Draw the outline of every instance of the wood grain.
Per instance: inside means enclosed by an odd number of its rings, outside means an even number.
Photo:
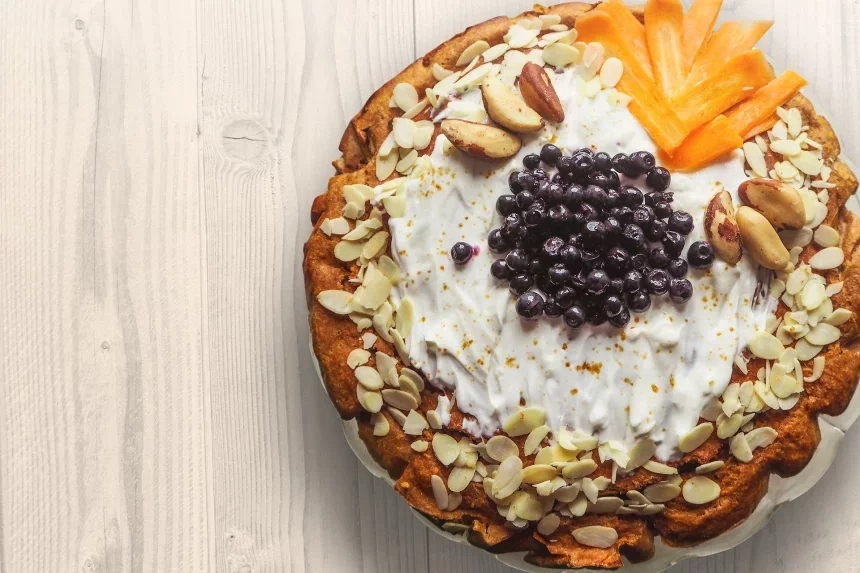
[[[343,128],[378,86],[437,44],[480,20],[529,9],[530,0],[65,0],[6,0],[0,4],[0,116],[4,132],[0,144],[0,359],[0,573],[236,572],[501,573],[510,570],[487,554],[448,542],[423,527],[394,492],[359,466],[342,436],[340,424],[315,375],[309,352],[301,261],[311,199],[324,189]],[[680,564],[678,573],[853,572],[860,557],[860,511],[852,502],[860,460],[860,436],[851,432],[834,467],[813,491],[781,511],[761,533],[732,552]],[[779,69],[789,65],[810,79],[812,96],[832,115],[848,155],[860,159],[860,8],[856,0],[835,0],[814,8],[799,0],[726,0],[724,18],[775,18],[777,23],[763,45]]]

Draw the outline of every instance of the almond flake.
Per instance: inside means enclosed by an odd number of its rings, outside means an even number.
[[[377,233],[366,242],[362,250],[361,256],[368,260],[372,259],[382,252],[385,247],[390,233],[383,231]],[[380,273],[379,275],[387,281],[386,277]],[[369,308],[373,308],[370,305]]]
[[[681,489],[679,486],[667,483],[659,483],[647,487],[644,491],[644,495],[650,503],[659,504],[673,500],[681,494]]]
[[[416,409],[418,406],[418,402],[415,397],[405,391],[393,389],[386,389],[382,391],[382,397],[386,404],[398,409],[407,411]]]
[[[378,154],[376,158],[376,177],[381,181],[388,179],[394,171],[399,159],[398,155],[395,150],[384,156]]]
[[[763,178],[767,177],[768,171],[764,153],[754,142],[746,142],[743,146],[745,157],[747,162],[756,175]]]
[[[809,151],[802,151],[798,155],[789,157],[790,162],[803,173],[807,175],[814,176],[820,175],[823,165],[820,159],[819,159]]]
[[[550,465],[544,465],[534,464],[523,469],[522,478],[523,483],[531,485],[535,485],[542,482],[550,480],[557,474],[556,469]]]
[[[390,426],[388,420],[380,413],[379,412],[372,414],[370,422],[374,424],[373,435],[376,437],[383,437],[388,435],[390,431]]]
[[[576,541],[582,545],[602,549],[606,549],[613,546],[618,541],[618,535],[615,529],[602,526],[589,526],[574,530],[572,534]]]
[[[662,475],[671,475],[678,474],[678,469],[656,461],[650,460],[643,465],[643,468],[650,472]]]
[[[551,513],[542,518],[537,526],[537,530],[541,535],[548,536],[553,534],[558,528],[560,524],[560,518],[558,514]]]
[[[336,314],[345,315],[351,313],[351,307],[352,293],[340,290],[321,291],[317,296],[318,302],[326,309]]]
[[[362,391],[364,390],[362,385],[359,389],[359,402],[363,409],[371,413],[377,413],[381,410],[383,402],[381,395],[377,392]]]
[[[788,110],[786,121],[788,134],[794,137],[798,137],[802,131],[803,123],[802,116],[799,109],[796,108],[792,108]]]
[[[811,376],[804,378],[804,382],[808,383],[812,383],[816,382],[820,379],[823,374],[825,366],[825,356],[819,356],[814,359],[813,363],[813,367]]]
[[[808,282],[811,275],[810,267],[803,265],[789,274],[785,283],[785,291],[790,295],[794,296],[801,292]]]
[[[570,45],[562,43],[553,43],[545,47],[542,54],[543,61],[555,68],[562,68],[578,62],[582,57],[579,51],[574,47]]]
[[[522,482],[522,461],[519,457],[511,456],[504,460],[499,466],[492,483],[492,493],[498,499],[502,499],[509,496],[519,489]]]
[[[804,308],[808,310],[813,310],[819,307],[827,298],[825,288],[818,280],[812,280],[807,282],[802,291],[797,299]]]
[[[784,346],[775,336],[763,331],[757,331],[752,337],[749,344],[749,350],[756,357],[767,360],[775,360],[781,355],[784,350]]]
[[[530,432],[525,441],[523,451],[524,455],[529,456],[533,454],[538,448],[542,442],[550,432],[549,426],[545,425],[541,425]]]
[[[840,267],[844,262],[844,253],[840,247],[828,247],[818,252],[810,259],[809,264],[813,269],[822,270],[828,270]]]
[[[782,161],[775,164],[774,170],[777,176],[784,181],[791,182],[799,175],[799,170],[792,164],[788,161]],[[783,142],[775,142],[774,145],[776,145]]]
[[[397,311],[395,327],[400,334],[408,337],[412,327],[414,319],[414,309],[412,301],[408,296],[402,299]]]
[[[429,427],[427,421],[420,413],[415,410],[410,410],[403,425],[403,429],[406,434],[416,436],[421,435]]]
[[[591,504],[587,508],[587,512],[594,514],[609,514],[614,513],[619,509],[624,506],[624,501],[620,498],[611,496],[598,498],[597,501]]]
[[[347,241],[357,241],[365,238],[383,226],[381,222],[375,219],[369,219],[359,223],[352,231],[343,236],[342,240]]]
[[[509,29],[508,33],[504,38],[511,48],[526,48],[530,43],[538,37],[539,29],[528,28],[518,25],[514,25]]]
[[[718,484],[711,480],[703,476],[697,476],[691,478],[684,483],[682,490],[684,499],[689,503],[696,505],[701,505],[709,503],[717,499],[720,494],[720,488]]]
[[[779,434],[773,429],[769,427],[761,427],[751,431],[745,436],[745,440],[752,451],[760,448],[764,448],[774,443]]]
[[[446,434],[436,433],[432,440],[432,446],[434,453],[439,461],[445,466],[449,466],[456,460],[460,453],[460,449],[456,440],[452,437]]]
[[[427,451],[429,445],[427,441],[423,440],[417,440],[410,445],[411,449],[419,453],[423,453]]]
[[[489,439],[486,445],[486,452],[489,457],[498,462],[502,462],[511,457],[519,455],[519,449],[516,443],[506,436],[498,435]]]
[[[462,492],[472,481],[472,479],[475,474],[475,469],[468,467],[455,467],[449,474],[447,485],[449,490],[456,493]]]
[[[409,83],[402,82],[395,85],[393,92],[393,98],[394,102],[401,110],[405,112],[407,111],[418,103],[418,97],[417,90]]]
[[[720,469],[724,466],[724,461],[715,461],[697,467],[696,470],[697,475],[702,475],[714,472]]]
[[[395,169],[398,173],[408,173],[415,163],[418,157],[417,151],[413,149],[406,155],[396,164]]]
[[[368,390],[379,390],[383,388],[384,384],[383,380],[379,373],[373,368],[365,366],[360,366],[355,369],[355,376],[359,383]]]
[[[629,460],[624,469],[629,472],[641,466],[651,458],[656,452],[656,445],[651,439],[645,439],[637,442],[628,452]]]
[[[442,478],[437,475],[432,475],[430,479],[432,492],[438,509],[446,511],[449,503],[449,494]]]
[[[510,49],[509,45],[505,43],[501,43],[491,47],[481,54],[484,62],[492,62],[501,57]]]
[[[826,324],[837,327],[841,326],[853,318],[853,312],[844,308],[840,308],[832,312],[824,321]]]
[[[841,331],[836,327],[826,323],[820,323],[813,328],[805,337],[810,344],[817,346],[825,346],[838,341],[841,336]]]
[[[842,292],[842,290],[844,285],[845,284],[841,281],[829,284],[826,288],[826,293],[828,297],[832,297]]]
[[[348,356],[347,360],[347,364],[350,368],[355,369],[358,367],[367,363],[370,357],[370,353],[363,349],[354,349]]]
[[[814,239],[817,244],[823,247],[835,247],[839,245],[840,239],[839,233],[832,227],[825,225],[821,225],[815,232]]]
[[[610,88],[615,87],[622,77],[624,69],[622,61],[614,57],[609,57],[604,63],[600,71],[600,80],[604,87]]]
[[[799,155],[802,151],[799,144],[793,140],[778,140],[770,144],[770,149],[776,153],[789,157]]]
[[[411,149],[414,145],[413,141],[415,129],[415,122],[407,118],[393,118],[393,132],[395,141],[398,146],[405,149]]]
[[[796,247],[805,247],[811,243],[813,239],[813,230],[807,226],[799,230],[786,230],[779,233],[780,238],[785,246],[789,249]]]
[[[586,477],[592,474],[598,468],[598,464],[591,459],[578,460],[580,461],[571,462],[563,467],[562,474],[565,479],[578,479]]]
[[[433,76],[437,81],[441,81],[446,78],[452,75],[454,72],[446,69],[438,63],[434,63],[432,67],[432,72]]]
[[[717,424],[717,436],[721,439],[726,439],[736,434],[743,424],[743,415],[740,413],[736,413],[731,416],[726,418]]]
[[[787,139],[788,135],[786,123],[780,119],[775,125],[770,133],[774,139],[779,140]]]
[[[459,57],[455,65],[458,67],[468,64],[485,51],[490,48],[489,43],[483,40],[478,40],[466,48]],[[443,79],[448,76],[443,76],[443,78],[436,78],[439,79]],[[435,75],[435,67],[434,69],[434,77]]]
[[[406,110],[402,117],[408,119],[412,119],[417,116],[426,109],[429,104],[428,98],[424,98],[417,103],[412,107],[410,109]]]
[[[596,77],[586,82],[585,89],[585,96],[590,99],[592,99],[598,95],[602,89],[602,85],[600,79]]]
[[[538,427],[545,424],[546,420],[546,415],[544,409],[533,407],[522,409],[508,418],[503,425],[503,429],[508,436],[515,437],[527,435],[533,430]]]
[[[730,451],[735,458],[742,463],[748,463],[753,460],[752,450],[750,447],[743,434],[737,434],[730,440]]]

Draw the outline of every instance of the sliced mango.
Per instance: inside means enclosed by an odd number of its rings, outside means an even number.
[[[747,51],[751,50],[770,28],[774,23],[769,21],[737,22],[733,21],[726,23],[713,33],[706,45],[702,47],[695,59],[685,85],[685,89],[689,89],[717,73],[724,65],[729,58]]]
[[[722,6],[724,0],[694,0],[689,10],[684,17],[683,38],[684,60],[686,72],[690,70],[701,48],[706,44],[710,37]]]
[[[774,116],[778,107],[782,106],[797,94],[807,84],[806,80],[794,71],[788,70],[759,90],[747,100],[737,105],[725,114],[737,133],[747,139],[772,128],[776,121],[769,123]]]
[[[658,87],[635,56],[628,42],[610,16],[603,11],[593,11],[577,19],[576,27],[580,40],[586,42],[600,42],[604,47],[608,55],[616,57],[624,63],[625,71],[616,89],[633,98],[629,106],[630,111],[639,121],[661,149],[670,155],[681,145],[689,132],[684,126]]]
[[[648,75],[653,79],[653,72],[651,58],[645,34],[645,28],[622,0],[609,0],[598,5],[596,10],[602,11],[608,14],[624,36],[628,41],[630,48],[634,55]]]
[[[752,50],[735,56],[729,60],[712,75],[702,82],[688,89],[673,101],[673,107],[686,128],[691,131],[710,121],[733,106],[750,97],[760,88],[768,84],[774,77],[773,72],[763,53],[757,50]]]
[[[648,0],[645,5],[645,33],[653,67],[655,79],[665,95],[669,97],[674,95],[681,89],[687,72],[683,47],[684,11],[680,0]]]
[[[714,119],[693,132],[671,157],[664,158],[665,164],[670,168],[677,171],[692,171],[705,166],[719,159],[743,145],[743,139],[735,132],[731,123],[724,115],[719,115]]]

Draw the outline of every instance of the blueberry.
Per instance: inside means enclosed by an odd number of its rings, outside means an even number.
[[[624,293],[624,279],[616,278],[611,280],[609,285],[606,290],[607,294],[611,294],[620,295]]]
[[[586,154],[592,157],[596,154],[595,153],[590,147],[584,147],[579,149],[573,154],[580,153]]]
[[[537,182],[532,174],[524,171],[519,174],[518,179],[518,183],[521,188],[519,192],[526,191],[534,191],[536,186]]]
[[[550,263],[557,261],[560,257],[561,250],[566,246],[566,242],[562,239],[558,237],[549,237],[543,244],[541,250],[541,258]]]
[[[520,171],[513,171],[509,176],[508,180],[509,188],[511,192],[516,193],[523,190],[523,189],[520,183],[519,178],[522,172]]]
[[[593,155],[583,150],[579,150],[571,157],[572,161],[571,166],[571,174],[575,177],[586,177],[592,170],[594,166],[594,162]]]
[[[626,225],[624,228],[621,240],[623,246],[629,251],[635,253],[640,252],[645,244],[645,234],[641,227],[632,223]]]
[[[500,259],[493,262],[491,266],[491,272],[492,276],[498,280],[503,281],[508,281],[511,275],[511,272],[505,260]]]
[[[577,329],[583,326],[586,321],[586,314],[583,308],[577,306],[573,306],[564,313],[564,321],[567,326],[573,329]]]
[[[648,172],[656,166],[656,160],[653,154],[645,151],[634,152],[630,157],[630,161],[632,166],[632,170],[638,177]]]
[[[621,223],[625,225],[632,222],[633,215],[633,211],[630,207],[626,206],[621,206],[610,209],[610,215],[618,219]]]
[[[545,181],[549,180],[549,177],[545,170],[541,168],[536,169],[532,170],[531,175],[535,181]]]
[[[561,203],[564,197],[564,188],[561,184],[557,183],[551,183],[547,189],[544,198],[549,204],[556,204]]]
[[[672,213],[668,221],[669,230],[674,231],[682,235],[687,236],[693,231],[694,225],[694,220],[691,214],[682,211],[677,211]]]
[[[623,233],[623,226],[619,220],[613,216],[609,216],[604,219],[603,223],[605,227],[607,240],[613,242],[619,240]]]
[[[669,291],[670,297],[675,303],[682,304],[687,302],[693,297],[693,287],[691,282],[686,279],[675,278],[670,281]]]
[[[542,296],[535,292],[526,292],[519,296],[516,305],[516,310],[519,315],[525,319],[534,320],[540,317],[543,313],[545,302]]]
[[[606,253],[604,264],[604,268],[611,276],[618,277],[622,277],[631,267],[632,263],[628,251],[621,247],[613,247]]]
[[[516,212],[518,208],[516,196],[508,194],[507,195],[503,195],[498,198],[496,204],[496,209],[498,213],[504,217]]]
[[[571,279],[571,272],[562,264],[557,264],[549,268],[548,275],[549,280],[554,284],[558,286],[564,286],[570,283]]]
[[[510,282],[509,289],[513,295],[519,296],[530,290],[534,285],[534,280],[530,275],[522,273],[524,274],[518,274],[513,277]]]
[[[673,212],[672,208],[670,204],[665,202],[658,202],[654,206],[655,215],[657,219],[666,219],[670,217]]]
[[[641,290],[628,296],[628,306],[630,310],[635,313],[645,313],[651,306],[651,300],[649,295],[645,292]]]
[[[600,218],[600,211],[594,206],[586,202],[580,204],[578,213],[582,216],[585,222],[590,221],[596,220]]]
[[[674,231],[669,230],[664,235],[662,242],[667,254],[672,258],[678,258],[682,253],[685,243],[685,239],[683,235]]]
[[[582,249],[580,251],[582,258],[582,262],[586,269],[597,269],[601,268],[602,260],[599,252],[586,250]]]
[[[571,286],[562,286],[556,291],[555,300],[558,305],[565,309],[570,308],[576,302],[576,292]]]
[[[551,177],[551,181],[552,183],[563,184],[563,177],[561,173],[556,173]]]
[[[620,297],[613,295],[607,295],[604,299],[603,308],[607,316],[611,318],[618,315],[624,308],[624,304]]]
[[[612,165],[614,170],[619,173],[625,175],[630,175],[630,159],[625,153],[620,153],[612,158]]]
[[[594,170],[587,177],[588,183],[606,189],[611,186],[611,180],[607,174],[603,172]]]
[[[593,220],[586,223],[582,233],[585,242],[588,247],[596,248],[600,248],[603,244],[606,238],[606,225],[601,221],[597,220]]]
[[[611,170],[602,172],[606,176],[607,182],[605,188],[608,190],[619,190],[621,186],[620,178],[616,172]]]
[[[551,183],[546,180],[539,180],[535,186],[535,190],[534,192],[537,199],[540,200],[546,201],[548,196],[549,190]]]
[[[666,253],[664,247],[656,247],[650,252],[649,261],[650,267],[656,269],[663,269],[669,266],[670,258]]]
[[[656,191],[663,191],[667,189],[671,182],[671,176],[668,170],[662,167],[655,167],[649,171],[646,178],[646,184],[652,189]]]
[[[633,186],[625,186],[620,189],[621,203],[626,206],[632,208],[636,207],[642,204],[644,198],[641,190]]]
[[[568,244],[563,247],[559,250],[559,256],[561,261],[571,270],[575,270],[581,263],[582,259],[580,250],[576,247]]]
[[[612,159],[608,154],[603,152],[599,152],[594,155],[594,166],[596,170],[603,171],[608,171],[612,169]]]
[[[649,240],[654,241],[662,241],[665,234],[668,229],[668,223],[665,221],[659,219],[654,221],[646,231],[646,235]]]
[[[646,283],[649,292],[654,295],[662,295],[668,292],[670,279],[668,274],[665,270],[659,269],[651,270],[646,277]]]
[[[523,164],[526,169],[532,170],[538,168],[541,160],[539,155],[535,154],[528,154],[523,159]]]
[[[564,309],[558,304],[555,297],[549,296],[546,300],[544,304],[543,311],[545,316],[552,318],[556,318],[560,316],[564,313]]]
[[[551,144],[547,144],[542,147],[540,154],[540,157],[543,162],[548,165],[555,166],[560,158],[562,157],[562,153],[560,149],[556,146]]]
[[[607,211],[620,205],[621,201],[620,192],[615,189],[607,189],[602,208]]]
[[[543,222],[545,215],[544,210],[531,208],[523,214],[523,218],[527,226],[534,227],[539,226]]]
[[[584,194],[583,188],[578,185],[574,184],[567,187],[564,191],[562,202],[572,210],[574,210],[580,205],[583,200]]]
[[[649,228],[655,219],[655,214],[653,209],[647,206],[639,206],[633,210],[633,223],[643,229]]]
[[[549,210],[548,214],[550,222],[557,224],[565,224],[573,221],[573,214],[567,206],[563,205],[554,205]]]
[[[526,251],[519,249],[515,249],[508,253],[505,259],[506,262],[511,271],[519,273],[528,270],[530,260]]]
[[[457,242],[451,249],[450,254],[455,263],[459,265],[463,265],[469,262],[472,258],[473,254],[473,250],[472,246],[464,242]]]
[[[532,258],[529,262],[527,272],[533,276],[536,276],[544,273],[545,269],[544,265],[540,259],[536,258]]]
[[[488,240],[488,246],[491,252],[498,254],[506,254],[511,248],[511,246],[503,235],[500,229],[494,229],[489,233]]]
[[[594,326],[601,326],[607,322],[608,318],[604,309],[600,307],[594,307],[587,312],[587,321]]]
[[[604,293],[609,284],[610,280],[607,274],[603,270],[595,269],[590,272],[585,282],[586,289],[592,294],[598,295]]]
[[[628,325],[631,319],[631,315],[629,310],[627,308],[623,308],[621,312],[617,315],[608,319],[611,325],[617,328],[623,328]]]
[[[643,253],[639,253],[632,256],[631,259],[632,265],[634,270],[643,271],[647,266],[648,260],[648,256]]]
[[[682,278],[686,276],[688,272],[689,267],[688,262],[680,258],[677,258],[670,261],[667,269],[670,275],[676,278]]]
[[[624,291],[628,293],[635,293],[641,290],[643,282],[643,275],[638,270],[633,270],[626,273],[623,280],[624,282]]]
[[[705,269],[709,268],[713,265],[715,258],[715,253],[711,244],[705,241],[699,241],[692,244],[689,249],[687,255],[687,259],[692,267],[699,269]]]
[[[524,191],[516,195],[516,203],[517,207],[521,210],[525,210],[533,204],[535,200],[534,194],[529,191]]]
[[[544,240],[544,236],[541,232],[534,228],[527,228],[524,236],[520,242],[520,246],[526,249],[533,250],[539,248],[542,244]]]
[[[607,192],[604,188],[594,185],[588,185],[584,190],[582,196],[582,200],[597,208],[600,208],[605,206],[607,196]]]

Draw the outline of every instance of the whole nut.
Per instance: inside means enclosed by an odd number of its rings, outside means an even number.
[[[481,91],[485,108],[490,118],[496,123],[505,128],[518,133],[531,133],[541,130],[545,125],[543,118],[531,108],[496,75],[489,75],[482,82]]]
[[[771,223],[760,213],[749,207],[743,206],[738,209],[736,216],[737,223],[745,246],[753,257],[761,266],[771,270],[783,270],[791,262],[790,254],[783,244]]]
[[[445,119],[440,126],[441,132],[448,138],[451,143],[461,151],[477,159],[486,160],[504,159],[514,156],[520,149],[522,144],[519,138],[501,129],[492,126],[455,119]]]
[[[713,196],[708,205],[705,215],[704,226],[708,239],[714,247],[715,252],[720,259],[731,265],[737,264],[741,259],[743,252],[740,231],[734,213],[734,207],[730,194],[725,190],[721,190]]]
[[[778,181],[766,179],[752,179],[741,184],[738,190],[739,196],[744,203],[760,213],[775,227],[779,229],[800,229],[805,225],[806,215],[803,201],[798,191],[791,186]]]
[[[565,114],[557,93],[543,67],[532,62],[527,62],[523,68],[519,80],[519,88],[524,100],[528,105],[545,119],[557,123],[564,122]]]

